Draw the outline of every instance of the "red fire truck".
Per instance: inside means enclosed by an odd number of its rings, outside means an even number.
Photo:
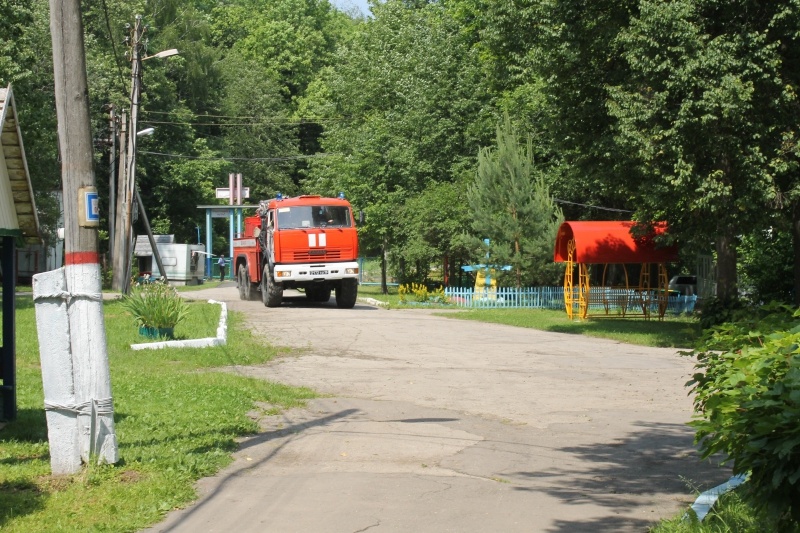
[[[302,196],[291,198],[279,197],[261,201],[255,216],[245,218],[243,235],[234,241],[234,267],[237,276],[240,298],[245,300],[256,299],[259,291],[263,302],[268,308],[281,305],[284,289],[299,289],[304,291],[307,299],[316,302],[327,302],[334,290],[337,306],[341,308],[353,308],[357,298],[359,270],[357,232],[351,206],[344,197],[328,198],[317,196]]]

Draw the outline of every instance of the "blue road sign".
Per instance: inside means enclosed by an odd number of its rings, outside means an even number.
[[[99,194],[95,191],[87,191],[85,194],[85,209],[87,220],[87,222],[100,222]]]

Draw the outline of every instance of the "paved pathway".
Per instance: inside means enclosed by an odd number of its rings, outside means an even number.
[[[201,481],[199,502],[173,514],[148,532],[236,531],[241,532],[484,532],[643,532],[659,519],[673,516],[694,499],[694,492],[727,480],[729,472],[698,461],[686,423],[691,416],[691,401],[684,386],[692,364],[669,349],[646,348],[577,336],[451,319],[422,310],[386,310],[360,304],[351,310],[338,310],[333,303],[308,306],[302,298],[270,310],[258,302],[241,302],[232,284],[190,295],[228,301],[231,310],[244,312],[250,329],[270,344],[302,349],[262,367],[237,367],[230,370],[283,383],[312,387],[325,396],[302,408],[261,419],[262,433],[244,441],[233,465],[216,476]]]

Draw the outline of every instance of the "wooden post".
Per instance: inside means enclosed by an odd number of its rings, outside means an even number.
[[[138,188],[136,188],[135,192],[137,203],[148,238],[155,260],[159,269],[160,276],[165,284],[169,284],[164,266],[151,229],[144,205],[141,198]]]
[[[126,153],[123,149],[127,141],[127,114],[122,112],[120,122],[119,156],[116,189],[117,193],[116,202],[114,248],[112,254],[112,289],[116,291],[125,292],[127,269],[127,259],[130,254],[129,244],[130,238],[125,229],[129,214],[129,203],[127,199],[127,158]]]
[[[116,176],[115,167],[116,163],[117,133],[117,127],[115,109],[112,103],[109,107],[109,141],[110,145],[109,168],[109,198],[108,202],[109,208],[109,214],[108,218],[109,224],[109,236],[108,253],[111,265],[113,265],[114,244],[116,217]]]
[[[0,245],[0,265],[3,271],[2,298],[2,345],[0,349],[0,377],[3,381],[0,391],[0,402],[2,402],[2,418],[13,421],[17,415],[16,398],[15,341],[15,287],[16,283],[15,254],[16,248],[15,237],[9,236],[3,236]]]
[[[120,165],[123,175],[124,188],[118,191],[119,200],[118,208],[121,212],[121,228],[117,228],[115,239],[123,241],[121,245],[117,245],[116,250],[123,248],[120,255],[115,254],[112,285],[114,289],[127,294],[129,287],[129,281],[127,277],[131,267],[132,215],[132,209],[135,187],[135,156],[137,135],[138,111],[140,101],[141,83],[141,65],[140,52],[141,40],[144,29],[141,16],[137,14],[131,37],[131,87],[130,98],[131,102],[130,123],[127,133],[127,155],[124,159],[124,165]],[[122,140],[119,147],[121,153],[125,144]]]
[[[85,463],[95,454],[99,462],[115,463],[118,458],[102,301],[100,261],[98,250],[99,216],[93,164],[93,145],[90,127],[88,92],[80,0],[50,0],[50,25],[53,49],[55,92],[63,187],[65,240],[64,297],[67,307],[75,402],[75,406],[61,406],[76,410],[81,457]],[[48,353],[41,353],[42,365],[48,364]]]

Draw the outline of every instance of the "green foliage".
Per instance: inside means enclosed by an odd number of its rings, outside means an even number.
[[[24,59],[27,54],[24,45],[25,29],[32,23],[33,17],[29,2],[25,2],[18,0],[9,0],[0,7],[0,32],[4,37],[0,44],[0,86],[5,87],[9,82],[23,78],[31,73],[25,71],[26,65]]]
[[[444,292],[443,286],[430,291],[426,285],[415,283],[410,284],[406,284],[398,286],[399,303],[408,303],[410,300],[418,303],[424,303],[447,304],[448,300]]]
[[[232,51],[221,63],[222,78],[225,84],[225,90],[221,105],[221,112],[227,116],[244,118],[230,121],[231,125],[226,128],[224,140],[225,151],[235,157],[245,159],[236,163],[236,171],[246,176],[251,192],[251,200],[274,197],[278,191],[291,196],[299,192],[293,180],[297,163],[291,159],[299,155],[300,127],[292,118],[292,108],[285,100],[281,93],[282,89],[274,74],[255,60],[244,57]],[[281,155],[278,161],[263,161],[265,154]]]
[[[758,230],[752,234],[743,236],[739,249],[739,281],[740,289],[744,291],[751,300],[758,303],[763,303],[774,301],[789,303],[793,301],[794,291],[792,238],[790,233],[778,227],[773,227],[766,230]]]
[[[158,281],[153,283],[137,284],[132,287],[130,294],[122,296],[123,306],[133,317],[137,325],[141,327],[162,329],[167,328],[173,328],[187,317],[188,309],[187,303],[172,287],[162,282]]]
[[[336,41],[335,26],[330,23],[337,15],[327,0],[284,0],[268,2],[249,0],[237,0],[217,6],[212,12],[214,44],[220,48],[231,49],[234,53],[259,64],[268,71],[273,79],[278,79],[286,92],[286,97],[301,95],[319,69],[327,64]]]
[[[737,320],[753,310],[749,308],[746,302],[740,299],[730,300],[726,301],[715,297],[704,299],[702,308],[700,312],[700,324],[703,329],[708,329],[712,327]]]
[[[543,175],[534,165],[532,143],[529,138],[526,148],[521,146],[515,129],[507,114],[503,124],[497,127],[496,146],[479,150],[477,176],[467,195],[473,219],[473,229],[477,235],[491,240],[491,261],[495,264],[509,263],[514,270],[516,286],[553,283],[558,271],[552,265],[552,249],[559,226],[563,219],[561,211],[554,203]]]
[[[723,494],[714,505],[712,511],[702,522],[698,522],[693,511],[689,510],[680,512],[675,518],[663,521],[649,530],[649,533],[760,533],[767,531],[777,531],[777,525],[772,521],[757,515],[742,494],[747,488],[746,483],[733,491]]]
[[[641,175],[649,178],[627,185],[640,196],[639,218],[643,220],[668,219],[673,230],[685,240],[704,244],[714,239],[718,255],[718,294],[726,301],[736,296],[736,235],[770,224],[765,218],[774,204],[787,159],[785,132],[796,129],[797,96],[794,89],[798,73],[795,65],[783,62],[784,48],[797,37],[772,29],[783,25],[793,2],[773,2],[769,6],[744,0],[733,3],[684,0],[675,2],[639,1],[639,10],[616,38],[630,75],[609,87],[611,115],[616,119],[616,138],[619,145],[639,166]]]
[[[487,94],[482,90],[479,65],[471,47],[470,36],[463,34],[443,3],[425,2],[412,5],[400,0],[391,0],[374,5],[374,18],[359,25],[337,51],[333,59],[336,68],[326,68],[310,88],[300,107],[320,117],[326,128],[320,144],[330,156],[310,161],[305,186],[315,192],[329,194],[344,191],[357,208],[366,210],[367,222],[360,230],[363,247],[375,253],[390,253],[412,265],[414,279],[423,279],[434,254],[441,255],[452,246],[446,233],[434,238],[422,231],[416,220],[401,228],[397,221],[403,215],[408,216],[411,206],[420,206],[413,199],[425,191],[426,203],[440,196],[458,195],[460,187],[455,185],[453,192],[444,192],[438,184],[457,184],[472,167],[477,148],[488,131],[480,125],[491,113]],[[436,216],[430,209],[421,215],[429,221]],[[445,230],[448,224],[442,216],[435,221]]]
[[[400,243],[397,252],[392,255],[393,263],[402,260],[405,270],[401,273],[403,281],[414,281],[425,283],[432,278],[431,267],[435,267],[439,276],[436,280],[443,281],[442,274],[446,266],[448,278],[453,278],[461,265],[470,263],[473,257],[472,250],[464,243],[463,236],[470,228],[470,212],[467,205],[465,188],[459,183],[439,183],[428,186],[420,195],[409,198],[398,211],[396,222],[398,239]]]
[[[262,343],[247,331],[239,313],[229,313],[228,345],[199,349],[185,348],[133,351],[129,344],[141,342],[121,301],[105,302],[104,310],[120,460],[116,465],[92,466],[73,476],[51,476],[37,336],[32,302],[29,297],[17,299],[17,377],[19,418],[0,430],[0,523],[4,532],[34,533],[60,531],[140,531],[162,520],[170,510],[188,505],[197,498],[195,484],[198,479],[212,475],[230,463],[241,439],[258,432],[258,424],[251,416],[254,410],[265,417],[281,409],[299,406],[314,396],[311,391],[245,377],[236,373],[200,371],[239,365],[264,364],[277,355],[277,350]],[[195,301],[191,317],[179,327],[194,338],[216,329],[220,306]],[[274,406],[267,410],[256,407],[265,404]]]
[[[727,461],[732,461],[734,473],[750,473],[747,494],[759,511],[778,521],[782,530],[793,530],[800,526],[800,509],[796,506],[800,493],[800,427],[797,423],[800,413],[800,314],[789,307],[771,306],[738,321],[718,326],[707,333],[699,347],[687,354],[696,358],[696,372],[689,383],[692,387],[696,415],[692,423],[704,458],[721,452]]]

